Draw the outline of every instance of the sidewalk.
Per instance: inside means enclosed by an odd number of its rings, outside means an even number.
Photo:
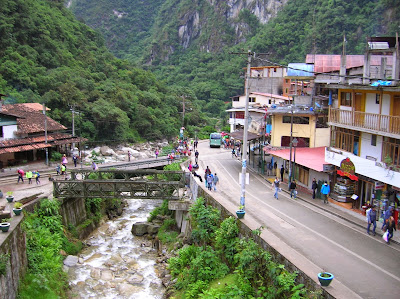
[[[355,211],[344,208],[337,204],[335,200],[329,199],[329,204],[324,204],[322,199],[312,199],[312,195],[303,191],[298,191],[297,200],[301,200],[322,210],[336,216],[362,228],[367,235],[367,225],[366,216],[362,215],[362,214]],[[381,229],[382,225],[382,222],[377,221],[376,234],[376,238],[382,238],[383,232]],[[392,243],[400,244],[400,234],[396,231],[394,231],[393,237],[390,242]],[[285,182],[280,182],[282,191],[286,193],[290,196],[290,193],[288,189],[288,184]],[[275,176],[268,176],[260,174],[258,175],[263,176],[272,186]],[[257,171],[255,169],[249,168],[253,171]],[[373,227],[371,226],[371,232]]]

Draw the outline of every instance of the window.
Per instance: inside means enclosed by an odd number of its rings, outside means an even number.
[[[377,135],[371,135],[371,144],[372,146],[376,146],[377,142]]]
[[[0,138],[4,137],[3,132],[3,128],[4,127],[0,126]]]
[[[340,103],[340,105],[345,106],[350,106],[351,108],[352,104],[352,93],[346,92],[341,92]]]
[[[297,137],[295,138],[299,141],[298,142],[297,148],[302,147],[309,147],[309,138],[301,137]],[[290,136],[282,136],[281,139],[281,147],[290,147]]]
[[[360,132],[342,128],[337,128],[331,132],[332,136],[331,140],[332,144],[332,146],[354,154],[357,155],[359,154],[359,146]]]
[[[392,160],[393,165],[400,166],[400,140],[394,138],[384,137],[383,141],[382,154],[381,161],[386,161],[384,160],[388,157]]]
[[[254,97],[249,97],[249,102],[256,102],[256,98]]]
[[[327,128],[329,127],[327,123],[328,123],[328,116],[326,115],[321,115],[323,116],[318,116],[317,119],[316,128]]]
[[[239,101],[239,97],[233,97],[233,101]]]
[[[234,118],[240,119],[244,119],[244,112],[242,111],[238,111],[235,113],[236,117]]]
[[[293,116],[293,124],[309,124],[309,117],[307,117]],[[282,123],[291,123],[291,116],[283,116],[282,121]]]

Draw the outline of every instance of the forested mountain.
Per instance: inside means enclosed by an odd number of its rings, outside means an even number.
[[[77,20],[61,0],[2,0],[0,9],[0,93],[6,94],[6,103],[25,102],[45,102],[52,110],[50,114],[56,120],[70,128],[72,118],[71,107],[80,112],[75,118],[77,132],[93,140],[112,141],[118,140],[131,141],[142,139],[158,139],[176,135],[181,125],[182,94],[186,94],[188,102],[192,100],[191,112],[186,119],[187,124],[202,125],[202,120],[194,99],[188,91],[181,88],[173,89],[157,79],[151,72],[142,70],[125,61],[115,58],[105,46],[103,37],[92,29]]]
[[[204,108],[210,112],[221,113],[221,101],[229,101],[229,97],[242,92],[243,82],[240,78],[245,59],[229,54],[230,52],[250,49],[257,52],[270,53],[267,60],[279,63],[303,62],[307,53],[332,54],[340,54],[342,47],[343,34],[347,35],[347,54],[364,54],[366,37],[392,35],[400,28],[400,0],[284,0],[170,0],[149,2],[137,0],[119,0],[117,5],[105,0],[73,0],[73,9],[80,18],[97,29],[106,36],[133,36],[137,41],[134,45],[127,42],[130,38],[122,41],[117,49],[112,39],[107,41],[116,55],[130,59],[143,65],[147,65],[156,75],[169,83],[189,87],[204,104]],[[257,61],[257,65],[269,65],[268,61]],[[134,12],[142,12],[140,18],[136,18]],[[118,27],[118,33],[112,29]],[[120,13],[116,16],[114,9]],[[128,24],[124,27],[117,24]],[[137,26],[142,29],[136,31]]]

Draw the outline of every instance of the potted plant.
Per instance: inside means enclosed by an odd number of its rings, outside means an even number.
[[[318,278],[321,285],[322,286],[326,287],[330,284],[334,277],[334,275],[328,272],[322,272],[318,273]]]
[[[11,191],[6,192],[7,196],[6,197],[7,200],[10,204],[14,199],[13,192]]]
[[[14,205],[13,211],[16,216],[19,216],[21,214],[22,210],[22,203],[18,202],[17,201]]]
[[[9,230],[10,224],[9,219],[5,218],[1,220],[0,221],[1,221],[0,226],[1,231],[3,232],[7,232]]]
[[[239,219],[243,219],[245,215],[245,213],[244,206],[242,205],[240,205],[238,211],[237,209],[236,214]]]

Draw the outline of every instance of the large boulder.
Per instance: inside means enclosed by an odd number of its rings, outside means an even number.
[[[102,146],[100,149],[101,154],[104,156],[115,156],[115,154],[114,150],[113,150],[107,146]]]
[[[142,236],[148,233],[148,223],[144,222],[137,222],[132,225],[132,227],[131,231],[133,235],[138,236]]]

